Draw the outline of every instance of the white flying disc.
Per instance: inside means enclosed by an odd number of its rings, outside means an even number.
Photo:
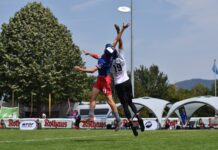
[[[125,12],[130,12],[131,10],[129,7],[125,6],[120,6],[119,8],[118,6],[118,11]]]

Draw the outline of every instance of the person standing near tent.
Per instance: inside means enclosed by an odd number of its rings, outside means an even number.
[[[115,131],[119,130],[122,123],[120,117],[115,103],[112,96],[111,82],[110,71],[115,50],[114,47],[116,46],[118,39],[121,35],[121,33],[117,35],[113,43],[114,44],[107,44],[105,45],[104,54],[99,58],[98,56],[98,62],[97,66],[93,67],[94,68],[87,69],[77,66],[74,67],[74,70],[81,72],[92,73],[98,71],[98,77],[96,82],[93,87],[91,96],[90,101],[90,105],[89,116],[90,120],[94,120],[94,111],[96,103],[96,98],[99,93],[99,92],[103,92],[107,99],[107,103],[110,105],[113,114],[116,119],[116,124]]]
[[[126,62],[123,53],[123,45],[121,36],[118,39],[118,41],[114,41],[119,43],[118,48],[119,46],[119,50],[118,51],[116,50],[113,57],[113,61],[111,71],[113,75],[115,86],[116,91],[122,105],[124,109],[125,114],[129,122],[129,124],[135,136],[138,136],[138,133],[136,128],[133,124],[133,122],[131,114],[129,109],[128,106],[130,106],[136,117],[140,126],[141,131],[144,131],[145,127],[144,128],[144,123],[137,110],[135,106],[132,101],[133,96],[132,91],[132,86],[128,76],[127,71]],[[119,26],[115,24],[115,27],[118,35],[119,35],[122,35],[125,29],[128,28],[129,25],[127,24],[123,24],[121,31],[120,30]],[[83,50],[83,53],[85,53],[85,55],[89,55],[97,59],[99,58],[98,54],[91,53],[87,51]]]
[[[185,109],[183,108],[180,114],[182,122],[182,127],[185,127],[187,122],[187,115]]]

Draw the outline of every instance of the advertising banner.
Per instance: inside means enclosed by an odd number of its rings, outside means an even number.
[[[17,107],[11,107],[13,108],[7,107],[1,107],[0,112],[0,118],[18,118],[19,116],[19,108]]]
[[[20,128],[20,130],[33,130],[37,128],[36,122],[34,121],[22,121],[19,126]]]
[[[19,128],[20,123],[20,119],[4,119],[5,127],[8,128]]]
[[[41,120],[41,124],[42,128],[72,128],[73,123],[75,122],[74,119],[41,119],[40,122]]]
[[[144,120],[145,130],[155,130],[159,129],[159,125],[158,125],[157,121],[153,120]]]

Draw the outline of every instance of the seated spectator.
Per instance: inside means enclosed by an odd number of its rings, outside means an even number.
[[[127,119],[124,119],[123,122],[123,129],[129,129],[130,127],[129,123]]]
[[[42,128],[41,123],[39,119],[36,120],[37,128],[37,129],[41,129]]]
[[[0,129],[6,128],[5,127],[5,123],[3,119],[1,119],[0,125]]]
[[[176,129],[181,129],[181,122],[178,120],[175,126]]]
[[[188,121],[187,123],[187,127],[185,128],[191,129],[195,128],[194,127],[195,122],[193,121]]]
[[[205,124],[203,122],[201,118],[200,118],[197,124],[196,128],[199,129],[204,129],[205,128]]]
[[[165,123],[165,129],[170,129],[170,120],[168,118]]]

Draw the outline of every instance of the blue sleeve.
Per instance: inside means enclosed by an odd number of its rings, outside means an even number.
[[[101,58],[99,60],[98,58],[98,63],[96,67],[99,69],[101,69],[104,64],[105,64],[105,60]]]

